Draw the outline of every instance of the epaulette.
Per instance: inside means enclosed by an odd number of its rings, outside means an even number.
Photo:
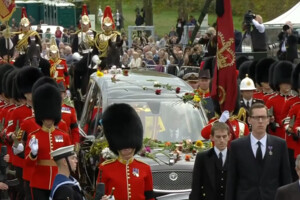
[[[296,105],[299,104],[300,104],[300,102],[295,102],[291,107],[291,108]]]
[[[33,134],[39,131],[41,128],[39,128],[33,131],[28,134],[29,135],[32,137],[31,134]]]
[[[145,162],[141,160],[135,158],[135,160],[139,162],[144,164],[148,165],[150,165]]]
[[[27,117],[23,120],[26,121],[24,120],[28,120],[35,117],[33,116],[28,116],[30,117]]]
[[[81,32],[81,30],[77,30],[74,34],[79,34],[77,33]]]
[[[55,125],[55,129],[68,135],[71,135],[65,131],[61,129],[57,126],[57,128]]]
[[[120,35],[122,34],[118,31],[114,31],[112,32],[118,34],[116,35]]]
[[[110,159],[105,161],[101,163],[102,166],[115,162],[117,160],[115,157],[114,159]]]

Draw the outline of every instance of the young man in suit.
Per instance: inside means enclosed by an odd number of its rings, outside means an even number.
[[[278,137],[266,134],[266,128],[269,123],[269,118],[267,108],[262,103],[257,103],[250,108],[248,120],[249,123],[252,127],[252,131],[250,135],[238,139],[231,142],[231,149],[229,161],[229,168],[227,176],[226,200],[272,200],[274,199],[277,188],[291,182],[291,175],[288,157],[287,145],[285,141]]]
[[[276,195],[275,196],[275,200],[299,200],[300,198],[300,153],[297,157],[296,161],[296,165],[295,169],[297,174],[299,178],[298,180],[292,183],[281,187],[277,189]]]
[[[230,138],[230,133],[229,128],[227,124],[222,122],[215,122],[212,127],[210,139],[214,142],[214,148],[211,148],[210,150],[198,153],[196,159],[194,166],[193,174],[192,189],[189,199],[192,200],[206,199],[207,200],[225,200],[226,182],[226,177],[228,166],[228,153],[227,145]]]

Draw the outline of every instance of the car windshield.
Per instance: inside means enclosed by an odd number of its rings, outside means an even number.
[[[200,111],[188,103],[184,103],[178,99],[162,100],[159,101],[155,100],[146,100],[140,101],[135,99],[131,101],[122,99],[122,101],[118,100],[111,100],[110,103],[127,103],[131,105],[136,110],[140,117],[142,121],[144,129],[144,138],[149,138],[158,140],[164,142],[182,142],[182,140],[190,139],[194,141],[202,139],[201,135],[201,131],[205,124],[205,120]]]

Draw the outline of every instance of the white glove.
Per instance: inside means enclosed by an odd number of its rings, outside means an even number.
[[[66,90],[67,97],[71,97],[71,95],[70,90]]]
[[[31,150],[31,152],[35,157],[37,155],[38,151],[38,139],[37,139],[34,137],[32,137],[29,143],[29,146]]]
[[[224,123],[228,120],[230,115],[228,110],[225,110],[221,115],[219,119],[219,122],[224,122]]]
[[[21,143],[19,143],[17,147],[13,146],[12,145],[14,155],[16,155],[24,151],[24,145]]]

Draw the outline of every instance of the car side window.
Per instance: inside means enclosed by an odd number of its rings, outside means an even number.
[[[100,121],[102,113],[102,97],[100,89],[94,81],[91,81],[88,88],[88,93],[85,101],[89,103],[84,105],[86,106],[84,107],[82,116],[80,121],[80,125],[87,135],[95,135],[96,138],[100,133],[101,135]]]

